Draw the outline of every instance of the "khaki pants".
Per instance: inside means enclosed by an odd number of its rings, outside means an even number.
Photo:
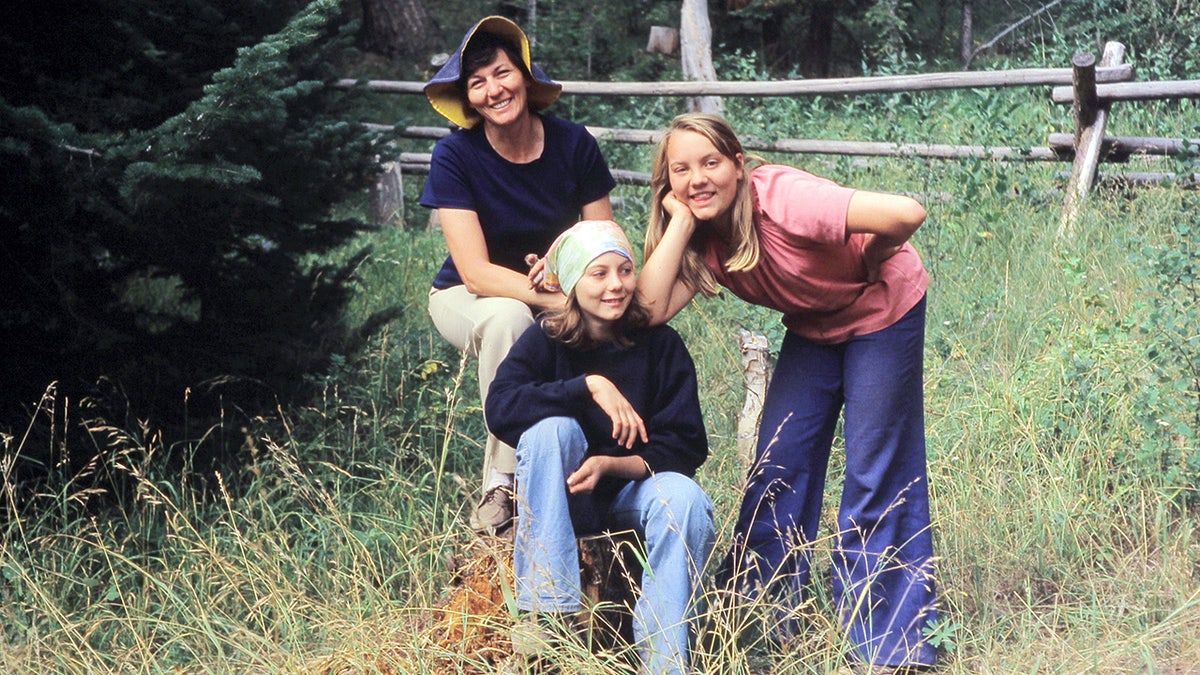
[[[445,289],[431,289],[428,310],[436,328],[446,340],[478,361],[478,379],[481,402],[486,401],[487,393],[499,365],[515,341],[533,322],[533,314],[529,306],[518,300],[500,297],[479,297],[469,292],[463,284]],[[515,450],[489,433],[487,437],[481,478],[485,484],[492,470],[511,474],[516,472]]]

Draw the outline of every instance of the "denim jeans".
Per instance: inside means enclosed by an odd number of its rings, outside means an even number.
[[[893,666],[934,664],[936,650],[922,638],[925,625],[936,618],[923,411],[923,359],[925,300],[888,328],[833,345],[816,344],[790,332],[785,337],[764,404],[756,461],[751,471],[735,528],[735,544],[720,573],[724,583],[731,578],[738,589],[753,598],[764,591],[787,606],[797,606],[809,580],[810,560],[821,514],[828,461],[839,415],[843,415],[846,469],[833,552],[833,599],[858,661]]]
[[[635,530],[644,540],[647,556],[641,581],[641,592],[634,609],[634,635],[639,653],[648,672],[657,674],[687,672],[690,623],[702,573],[715,541],[711,501],[693,480],[679,473],[664,472],[626,484],[600,514],[592,512],[599,503],[588,495],[568,495],[566,479],[583,461],[588,444],[580,425],[572,418],[554,417],[545,419],[523,434],[517,447],[517,494],[519,514],[514,557],[518,609],[525,611],[571,613],[584,608],[575,524],[593,521],[612,530]]]

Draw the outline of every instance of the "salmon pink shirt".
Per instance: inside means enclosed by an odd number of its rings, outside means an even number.
[[[757,167],[750,173],[756,200],[761,255],[759,264],[748,272],[729,273],[723,267],[731,249],[717,237],[710,237],[704,250],[705,263],[720,284],[745,301],[781,311],[787,329],[815,343],[834,344],[892,326],[924,297],[930,279],[915,248],[909,243],[882,264],[879,281],[868,284],[862,254],[864,235],[848,233],[846,224],[849,200],[854,190],[790,166],[770,164]]]

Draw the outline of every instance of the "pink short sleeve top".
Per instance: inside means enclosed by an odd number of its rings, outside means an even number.
[[[849,200],[854,190],[790,166],[769,164],[757,167],[750,173],[756,199],[761,254],[759,263],[752,271],[729,273],[723,267],[731,251],[718,237],[710,237],[704,250],[705,262],[719,283],[746,301],[782,311],[785,327],[805,338],[818,343],[833,344],[886,328],[897,321],[924,297],[930,279],[914,247],[907,242],[898,253],[883,263],[879,281],[867,284],[862,255],[864,235],[847,233],[846,222]]]

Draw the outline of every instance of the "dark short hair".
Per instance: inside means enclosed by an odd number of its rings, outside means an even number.
[[[520,52],[515,46],[494,33],[482,32],[472,38],[464,49],[461,58],[461,72],[458,82],[459,88],[465,92],[467,79],[477,70],[488,65],[494,61],[498,51],[503,50],[528,79],[532,78],[531,74],[527,68]]]

